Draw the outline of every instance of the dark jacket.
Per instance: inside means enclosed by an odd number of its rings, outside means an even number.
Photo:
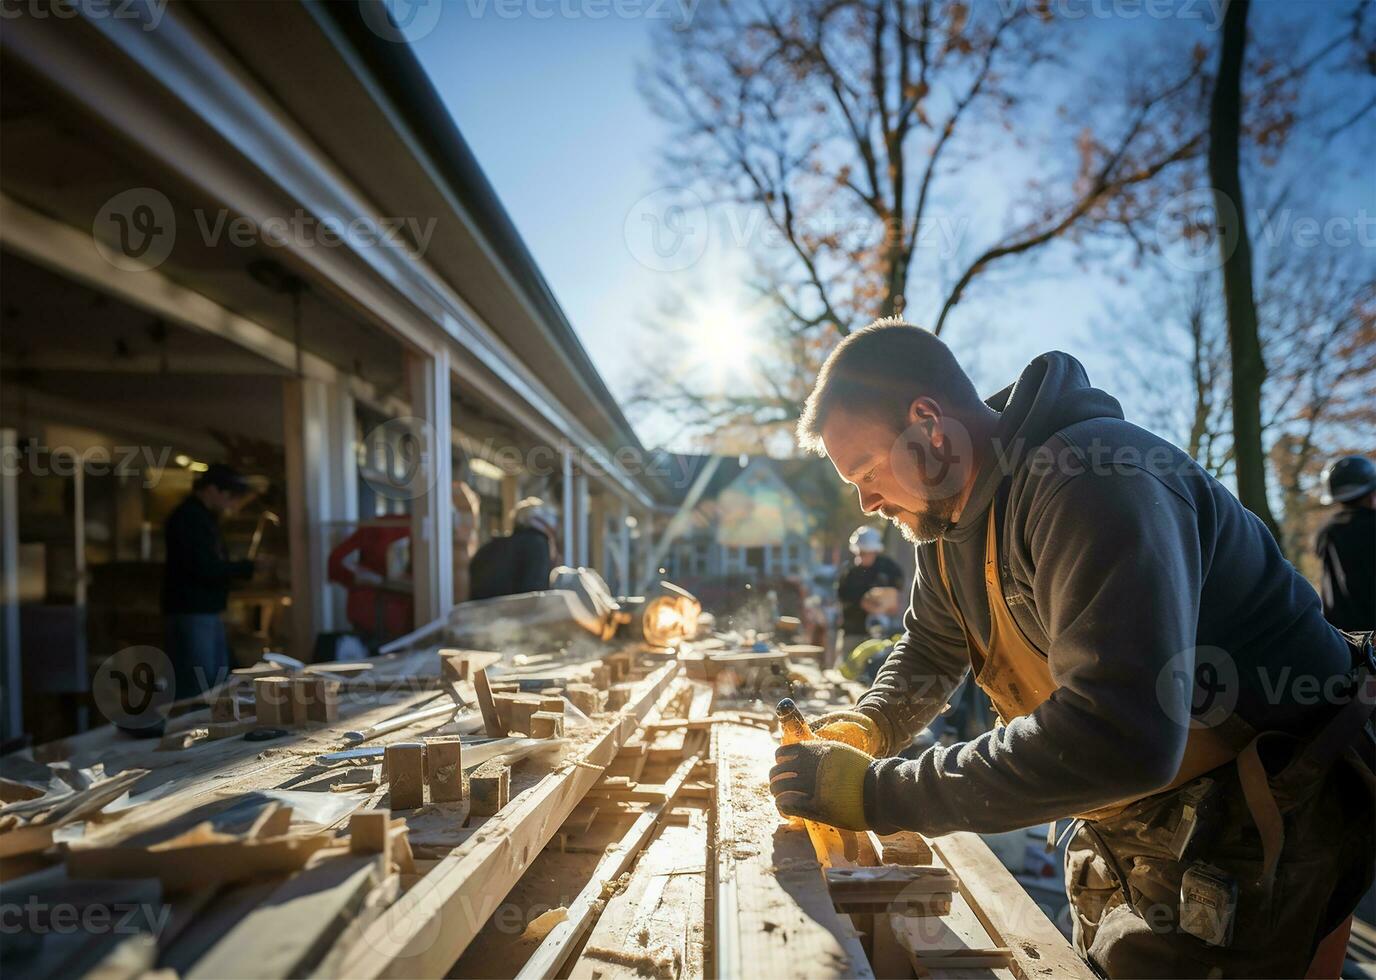
[[[549,589],[552,568],[549,538],[541,531],[531,528],[517,528],[511,535],[492,539],[477,550],[470,562],[471,589],[470,597],[475,600]]]
[[[217,613],[225,610],[228,590],[234,582],[251,578],[254,572],[253,561],[229,561],[217,517],[196,496],[190,495],[173,510],[164,527],[166,557],[161,608],[168,614],[197,613]]]
[[[1057,351],[1035,358],[1013,386],[988,400],[1002,418],[960,520],[945,536],[955,601],[971,628],[987,639],[990,619],[983,579],[986,521],[997,491],[1008,480],[998,533],[1004,587],[1013,616],[1029,640],[1046,655],[1058,690],[1034,712],[967,743],[931,748],[915,761],[884,759],[870,766],[865,788],[866,816],[880,832],[900,827],[937,835],[958,830],[997,832],[1028,826],[1155,791],[1173,780],[1183,754],[1195,686],[1179,678],[1210,682],[1212,707],[1236,701],[1234,711],[1257,728],[1308,731],[1332,708],[1307,685],[1334,681],[1350,668],[1351,656],[1344,639],[1323,619],[1317,594],[1285,559],[1263,524],[1181,450],[1123,419],[1117,400],[1090,385],[1078,360]],[[968,669],[967,649],[937,572],[935,544],[917,548],[917,574],[903,637],[859,705],[877,719],[894,752],[938,714]]]
[[[1322,561],[1321,592],[1325,616],[1337,628],[1357,632],[1376,629],[1376,510],[1352,507],[1339,510],[1317,535],[1316,550]]]
[[[902,587],[905,578],[901,569],[889,556],[879,554],[870,566],[866,567],[853,563],[847,566],[839,578],[837,592],[842,614],[841,628],[845,634],[864,634],[868,614],[861,604],[861,600],[872,587]]]

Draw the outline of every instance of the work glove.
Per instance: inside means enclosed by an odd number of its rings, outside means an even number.
[[[838,710],[821,715],[810,723],[813,734],[820,738],[842,743],[853,747],[871,756],[878,756],[882,754],[884,740],[876,721],[867,714],[854,710]]]
[[[776,750],[776,764],[771,770],[769,786],[782,815],[798,817],[842,829],[859,831],[868,829],[863,802],[865,777],[872,758],[860,750],[842,742],[818,740],[779,746]]]

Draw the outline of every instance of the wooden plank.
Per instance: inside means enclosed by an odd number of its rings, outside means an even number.
[[[386,878],[387,871],[380,856],[342,854],[328,858],[289,879],[227,932],[186,975],[191,980],[214,980],[225,977],[283,980],[306,973],[348,925],[350,914],[362,906],[370,890]]]
[[[767,787],[776,742],[768,732],[736,726],[718,726],[714,731],[717,795],[715,811],[715,975],[722,980],[759,976],[824,978],[829,977],[873,978],[873,973],[853,926],[834,909],[812,844],[805,832],[788,826],[780,817]]]
[[[950,893],[959,885],[956,879],[945,867],[928,866],[924,867],[885,866],[881,867],[831,868],[826,870],[826,880],[833,897],[864,895],[898,902],[904,895],[924,895],[941,892]]]
[[[1012,976],[1006,969],[1010,956],[1008,949],[1000,947],[989,935],[963,896],[953,895],[950,911],[943,916],[915,916],[891,913],[887,919],[897,942],[910,958],[915,967],[926,971],[951,968],[962,957],[972,957],[978,962],[965,961],[967,968],[981,967],[1000,970],[1004,977]]]
[[[507,735],[507,731],[500,723],[494,702],[487,673],[486,667],[471,672],[476,697],[483,720],[487,736],[502,737]]]
[[[706,811],[696,810],[686,825],[665,825],[637,862],[624,889],[609,899],[578,960],[569,972],[569,980],[630,980],[637,977],[694,978],[703,977],[705,874],[707,855]]]
[[[223,936],[245,917],[257,909],[280,884],[280,879],[258,879],[217,891],[212,901],[179,930],[175,937],[163,944],[157,965],[179,976],[185,975],[204,954]]]
[[[993,941],[1011,952],[1015,972],[1026,980],[1073,978],[1077,980],[1094,980],[1094,974],[1051,921],[977,835],[962,832],[930,840],[932,848],[943,864],[959,871],[960,893],[966,899]]]
[[[579,762],[552,773],[514,799],[502,813],[488,820],[477,834],[447,856],[371,925],[340,967],[340,974],[356,978],[442,976],[460,955],[505,896],[585,794],[676,675],[678,663],[670,663],[638,684],[634,697],[611,726],[588,746]]]
[[[566,919],[551,930],[517,976],[519,980],[554,977],[585,932],[595,916],[604,883],[614,880],[626,871],[672,803],[672,798],[698,763],[697,756],[683,761],[665,784],[666,795],[639,816],[618,843],[607,851],[594,870],[588,884],[569,907]]]
[[[685,755],[689,727],[659,730],[650,737],[648,756],[650,762],[672,761]],[[683,712],[684,721],[700,721],[710,714],[715,691],[711,684],[693,681],[684,681],[686,706]]]
[[[933,854],[930,845],[920,834],[902,831],[888,835],[879,835],[869,830],[867,834],[880,864],[915,866],[932,864]]]

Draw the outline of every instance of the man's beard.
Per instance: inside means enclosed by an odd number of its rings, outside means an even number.
[[[895,514],[885,513],[886,518],[898,529],[905,540],[914,545],[930,544],[942,537],[955,525],[952,519],[956,504],[955,498],[946,498],[929,503],[928,509],[920,513],[905,511]]]

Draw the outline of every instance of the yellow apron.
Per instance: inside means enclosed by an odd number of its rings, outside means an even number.
[[[955,602],[947,572],[944,543],[939,540],[937,549],[939,574],[965,638],[971,664],[971,676],[990,699],[1002,725],[1031,712],[1048,699],[1058,685],[1053,680],[1047,658],[1026,637],[1012,615],[999,580],[995,505],[991,505],[987,533],[984,575],[990,615],[990,635],[987,648],[968,627]],[[1256,733],[1239,730],[1231,741],[1217,728],[1190,728],[1185,753],[1177,776],[1169,785],[1146,795],[1152,796],[1176,788],[1202,774],[1236,759]],[[1077,816],[1093,820],[1104,820],[1116,815],[1139,798],[1120,801]]]

